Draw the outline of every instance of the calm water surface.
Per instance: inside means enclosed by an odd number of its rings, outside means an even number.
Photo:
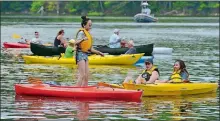
[[[10,49],[1,51],[1,119],[13,119],[18,120],[24,119],[28,120],[35,119],[55,119],[78,120],[166,120],[189,120],[187,121],[204,120],[215,121],[219,120],[219,98],[218,93],[186,96],[144,97],[141,102],[106,101],[90,100],[80,100],[57,98],[21,96],[15,95],[13,85],[16,83],[26,83],[27,76],[40,77],[43,81],[54,81],[59,82],[63,85],[73,85],[76,81],[76,65],[55,65],[25,64],[21,57],[15,55],[20,54],[32,54],[28,49]],[[95,44],[106,44],[114,28],[120,28],[122,37],[133,38],[136,45],[154,43],[156,47],[166,47],[173,48],[173,55],[155,55],[154,63],[159,67],[161,74],[160,79],[167,79],[171,73],[173,64],[176,59],[181,59],[185,61],[190,75],[190,80],[197,82],[214,82],[219,80],[219,23],[153,23],[149,24],[137,23],[95,23],[94,21],[92,32],[95,40]],[[52,42],[57,32],[61,29],[65,29],[65,36],[73,39],[80,25],[79,23],[28,23],[12,24],[3,24],[1,27],[1,44],[6,41],[13,42],[20,41],[17,39],[12,39],[11,34],[16,33],[28,39],[32,38],[34,31],[39,31],[42,39],[46,42]],[[126,76],[130,71],[135,79],[144,67],[142,66],[94,66],[90,65],[90,79],[89,84],[92,85],[100,81],[105,81],[111,83],[121,83]]]

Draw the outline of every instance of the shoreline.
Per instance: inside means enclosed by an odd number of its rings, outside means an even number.
[[[81,16],[2,16],[1,14],[1,23],[9,22],[13,22],[18,23],[24,22],[28,23],[33,22],[60,22],[64,23],[73,22],[81,22]],[[182,17],[155,17],[159,19],[158,20],[157,22],[151,22],[154,23],[219,23],[219,17],[184,17],[180,16]],[[104,17],[96,16],[90,16],[89,18],[93,20],[91,21],[98,22],[113,22],[111,23],[118,22],[132,22],[137,23],[134,21],[134,17],[121,17],[103,16]]]

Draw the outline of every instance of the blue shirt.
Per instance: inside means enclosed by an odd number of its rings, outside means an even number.
[[[120,37],[116,34],[114,34],[110,37],[109,42],[109,47],[112,48],[121,48],[120,39]]]
[[[135,48],[133,47],[129,49],[125,54],[136,54],[137,53]]]

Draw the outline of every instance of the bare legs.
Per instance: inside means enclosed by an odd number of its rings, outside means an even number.
[[[76,85],[77,86],[88,86],[88,78],[89,72],[88,61],[82,60],[77,63],[78,67],[79,76],[78,81]]]

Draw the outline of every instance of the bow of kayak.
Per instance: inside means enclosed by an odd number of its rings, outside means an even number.
[[[217,91],[218,85],[217,83],[163,83],[149,84],[143,85],[145,84],[135,84],[123,83],[122,85],[105,83],[106,82],[98,82],[98,85],[102,86],[118,88],[123,88],[129,90],[143,90],[143,96],[158,96],[175,95],[188,95],[199,94],[210,93],[214,93]]]
[[[140,89],[144,91],[143,96],[155,96],[172,95],[186,95],[201,94],[205,93],[216,92],[218,87],[218,84],[216,83],[178,83],[165,83],[149,84],[143,85],[145,84],[132,84],[124,83],[123,85],[125,89],[131,90],[135,90]]]
[[[17,43],[13,42],[15,43],[11,42],[4,42],[3,44],[5,48],[30,48],[30,45],[23,43]]]

